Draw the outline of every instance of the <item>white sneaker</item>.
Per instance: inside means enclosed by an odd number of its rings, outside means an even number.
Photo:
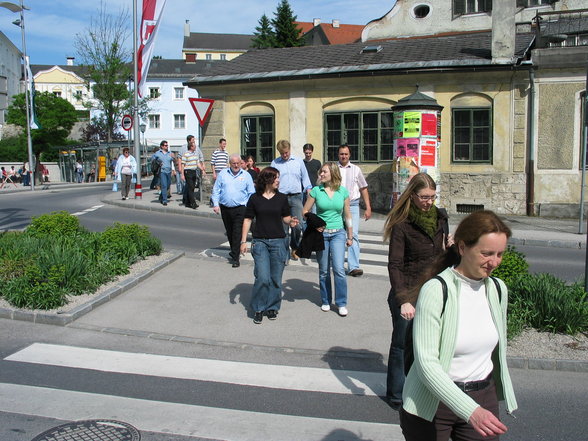
[[[322,311],[327,312],[331,310],[330,305],[326,304],[327,305],[322,305],[321,308]]]
[[[347,316],[348,315],[348,311],[346,307],[340,307],[338,310],[339,315],[343,317]]]

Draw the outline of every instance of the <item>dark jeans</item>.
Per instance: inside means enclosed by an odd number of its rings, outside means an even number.
[[[282,280],[282,276],[285,265],[287,254],[283,244],[283,239],[279,238],[273,239],[253,239],[251,247],[251,252],[254,259],[254,273],[255,279],[252,291],[251,306],[254,312],[258,312],[270,310],[279,311],[281,304]]]
[[[150,187],[151,190],[154,190],[159,184],[159,175],[154,175],[151,182]]]
[[[387,390],[386,394],[388,399],[394,402],[398,403],[402,402],[402,394],[405,377],[404,370],[404,351],[406,335],[406,331],[409,321],[403,318],[400,314],[400,305],[397,305],[393,290],[391,290],[388,297],[388,303],[392,318],[392,324],[393,328],[388,362],[387,379]]]
[[[229,254],[232,260],[238,262],[240,254],[240,245],[244,215],[246,210],[246,206],[228,207],[220,204],[221,216],[224,224],[231,250]]]
[[[402,409],[400,412],[400,425],[406,441],[447,441],[451,438],[454,441],[498,441],[500,436],[482,436],[469,424],[454,413],[444,404],[440,402],[436,413],[432,422],[411,414]],[[499,418],[499,409],[495,383],[491,380],[490,385],[483,389],[478,391],[467,392],[467,394],[476,402]]]
[[[197,205],[194,194],[194,190],[199,184],[199,170],[184,170],[185,183],[183,193],[183,202],[185,206],[193,208]]]

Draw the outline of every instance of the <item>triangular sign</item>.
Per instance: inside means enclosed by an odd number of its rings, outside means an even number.
[[[204,125],[212,110],[214,100],[210,99],[196,98],[189,98],[189,101],[192,107],[193,108],[201,126],[205,126]]]

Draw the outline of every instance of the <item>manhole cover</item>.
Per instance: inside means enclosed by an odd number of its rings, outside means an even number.
[[[32,441],[132,441],[140,441],[141,437],[139,431],[134,427],[127,423],[111,420],[85,420],[61,425],[46,431],[35,437]]]

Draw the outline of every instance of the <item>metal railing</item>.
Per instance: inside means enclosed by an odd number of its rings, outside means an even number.
[[[533,20],[533,25],[537,38],[537,48],[588,46],[588,9],[578,9],[578,10],[543,12],[538,12]]]

